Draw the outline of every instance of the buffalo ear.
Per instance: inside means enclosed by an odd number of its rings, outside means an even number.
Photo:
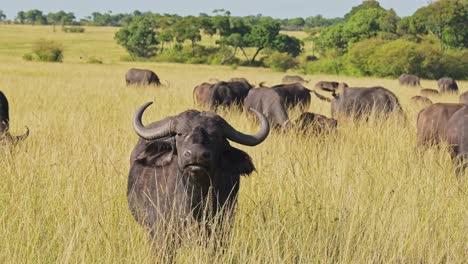
[[[229,147],[223,154],[222,163],[222,167],[225,171],[239,175],[243,175],[247,176],[251,174],[255,169],[255,167],[250,156],[245,152],[235,148]]]
[[[171,144],[164,142],[152,142],[145,146],[145,149],[136,157],[135,161],[143,165],[143,166],[158,167],[164,166],[168,164],[172,161],[173,156],[173,152]]]

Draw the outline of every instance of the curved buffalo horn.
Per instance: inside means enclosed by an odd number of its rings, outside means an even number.
[[[21,141],[25,140],[29,135],[29,131],[30,132],[28,127],[26,126],[25,125],[26,131],[23,135],[19,136],[16,137],[16,139],[18,142]]]
[[[236,130],[231,126],[227,122],[224,130],[224,134],[226,138],[232,141],[243,145],[252,146],[258,145],[266,139],[269,133],[270,129],[269,123],[266,117],[261,113],[254,109],[250,108],[250,111],[253,111],[257,116],[261,123],[261,127],[259,131],[254,135],[250,135],[244,134]]]
[[[133,116],[132,121],[133,128],[137,135],[146,140],[155,140],[166,136],[173,133],[172,125],[173,121],[172,118],[170,118],[160,121],[156,127],[150,128],[146,128],[142,123],[142,118],[144,111],[154,102],[148,102],[143,105],[139,107]]]

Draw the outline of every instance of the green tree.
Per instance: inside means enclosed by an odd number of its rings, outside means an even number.
[[[45,24],[47,23],[47,19],[46,18],[43,14],[42,11],[35,9],[31,10],[30,10],[24,14],[24,16],[25,20],[32,24],[30,25],[41,24]]]
[[[278,34],[273,43],[273,48],[281,53],[286,53],[292,56],[293,57],[297,57],[302,52],[302,48],[304,43],[300,40],[294,37],[282,34]]]
[[[158,40],[161,44],[161,53],[164,49],[164,45],[165,43],[169,43],[173,41],[174,37],[172,31],[169,29],[165,29],[160,31],[158,36],[157,38]]]
[[[345,24],[341,23],[324,29],[320,33],[320,34],[315,40],[314,44],[315,44],[319,53],[324,54],[327,50],[332,49],[338,51],[339,54],[345,53],[348,43],[347,39],[344,38],[343,28]]]
[[[182,19],[177,21],[172,27],[173,33],[175,38],[177,42],[181,43],[185,41],[186,40],[190,40],[191,42],[192,50],[194,49],[195,43],[201,40],[201,35],[200,31],[201,27],[200,22],[196,17],[192,16],[187,16],[189,17],[185,17]]]
[[[0,10],[0,21],[4,21],[6,18],[6,16],[2,10]]]
[[[374,0],[364,0],[360,5],[352,7],[351,11],[346,14],[345,13],[344,19],[347,20],[349,19],[357,13],[361,11],[361,10],[374,9],[384,10],[380,5],[380,4],[378,1]]]
[[[116,32],[115,36],[115,40],[127,50],[131,56],[142,57],[146,58],[154,56],[157,52],[159,42],[156,24],[154,20],[144,16],[140,16],[135,18],[128,26],[123,28]]]
[[[24,11],[19,11],[17,14],[16,20],[21,24],[24,24],[25,20],[26,20],[25,13]]]
[[[389,9],[391,10],[386,11],[386,15],[380,17],[378,22],[379,24],[380,30],[385,32],[392,33],[396,33],[397,29],[398,22],[401,20],[393,9]]]
[[[53,12],[47,14],[46,17],[48,24],[54,25],[53,26],[53,30],[55,33],[55,26],[58,24],[60,24],[62,28],[63,29],[65,25],[71,24],[75,18],[74,14],[70,12],[71,13],[68,13],[62,10],[55,13],[51,13]]]
[[[468,22],[468,2],[465,0],[441,0],[436,2],[432,3],[425,7],[418,9],[412,17],[412,34],[433,34],[442,41],[442,44],[451,47],[457,47],[468,48]]]
[[[370,38],[375,36],[382,30],[380,26],[381,25],[380,21],[386,17],[387,13],[385,10],[381,9],[372,8],[370,9],[363,9],[357,12],[347,20],[343,28],[344,39],[345,38],[349,45],[350,44],[357,42],[361,40]]]
[[[271,19],[263,21],[256,25],[252,27],[252,31],[246,35],[246,39],[249,46],[256,48],[256,50],[251,60],[251,63],[254,63],[256,58],[261,51],[266,48],[272,47],[273,44],[280,30],[280,25],[278,22]]]

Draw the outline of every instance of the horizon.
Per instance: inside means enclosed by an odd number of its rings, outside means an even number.
[[[97,3],[90,0],[83,0],[78,3],[75,1],[66,0],[59,3],[53,0],[44,0],[39,3],[32,0],[21,1],[3,3],[1,9],[9,20],[14,20],[19,11],[27,11],[33,9],[37,9],[46,14],[52,12],[57,12],[61,10],[74,13],[77,20],[90,16],[93,12],[119,14],[120,13],[131,13],[135,10],[146,12],[175,14],[183,16],[192,15],[198,16],[201,12],[212,16],[214,9],[224,9],[231,12],[231,16],[242,16],[257,15],[268,16],[279,19],[299,17],[303,18],[320,15],[326,18],[331,18],[342,17],[351,10],[351,8],[362,3],[362,0],[333,0],[326,3],[320,3],[316,0],[279,0],[274,3],[264,0],[252,2],[245,0],[239,0],[235,3],[216,0],[208,0],[203,3],[185,3],[184,5],[185,0],[174,0],[170,2],[158,3],[154,1],[155,6],[148,8],[148,1],[142,0],[112,2],[111,0],[102,0]],[[429,4],[432,1],[422,0],[415,0],[410,3],[404,0],[383,0],[378,1],[383,8],[388,9],[392,8],[401,17],[410,16],[418,9]],[[251,7],[246,11],[245,7],[248,3]],[[310,7],[311,12],[307,11]]]

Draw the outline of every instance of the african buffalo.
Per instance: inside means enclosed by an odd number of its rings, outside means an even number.
[[[432,145],[437,144],[444,139],[447,126],[448,122],[452,115],[464,106],[463,104],[441,103],[437,103],[429,106],[423,109],[418,113],[417,122],[417,139],[418,145]]]
[[[307,83],[310,81],[304,79],[300,76],[296,75],[285,75],[282,79],[282,84],[300,83]]]
[[[260,87],[262,88],[251,89],[248,94],[248,95],[244,100],[244,110],[246,113],[248,109],[254,109],[262,113],[267,117],[270,122],[271,126],[276,129],[282,128],[285,129],[290,125],[288,114],[285,105],[284,98],[279,95],[276,91],[270,88],[264,87]]]
[[[417,104],[420,105],[425,105],[425,106],[433,104],[433,102],[428,98],[424,96],[413,96],[411,99],[412,102]]]
[[[29,134],[29,130],[26,126],[26,133],[20,136],[12,136],[9,132],[9,105],[8,101],[6,97],[2,91],[0,91],[0,142],[6,143],[4,142],[14,143],[14,144],[19,142],[27,138]]]
[[[132,119],[134,131],[140,138],[131,155],[127,195],[130,210],[137,222],[149,228],[153,237],[164,237],[166,233],[173,230],[177,232],[187,230],[191,224],[205,226],[210,232],[211,220],[218,216],[229,221],[236,203],[240,184],[240,175],[250,175],[255,169],[250,156],[246,153],[231,146],[228,140],[247,146],[256,146],[265,140],[269,133],[269,124],[267,118],[256,110],[252,110],[257,116],[262,126],[256,135],[244,134],[236,130],[227,122],[223,118],[212,112],[201,112],[194,110],[188,110],[181,113],[144,126],[141,119],[146,108],[151,105],[151,101],[138,108]]]
[[[463,93],[459,96],[459,102],[462,104],[468,104],[468,91],[467,91]]]
[[[295,120],[294,125],[298,130],[306,132],[312,132],[313,134],[317,134],[330,132],[336,130],[337,126],[337,120],[318,114],[306,112],[300,115],[298,119]]]
[[[316,83],[315,88],[321,90],[334,90],[339,88],[339,86],[345,87],[349,87],[346,83],[342,82],[342,83],[326,81],[318,81],[320,82]]]
[[[420,86],[420,79],[418,76],[409,74],[402,74],[401,76],[400,74],[399,81],[400,85],[415,86]]]
[[[193,91],[193,99],[197,104],[202,106],[207,105],[208,105],[211,98],[212,88],[215,84],[205,82],[201,84],[196,86]]]
[[[251,86],[249,82],[246,78],[242,77],[233,77],[231,78],[227,81],[232,82],[243,82],[247,83]]]
[[[386,114],[392,112],[397,112],[403,114],[403,111],[395,94],[388,90],[382,87],[360,88],[355,88],[340,86],[338,89],[322,89],[326,91],[331,91],[334,98],[331,103],[331,109],[332,117],[335,118],[339,115],[350,116],[354,116],[354,118],[359,119],[364,117],[367,119],[370,114],[374,111],[378,114]]]
[[[141,85],[154,85],[158,86],[161,85],[160,81],[158,77],[153,71],[145,69],[138,69],[132,68],[126,73],[125,77],[127,86],[128,85],[134,85],[132,84]]]
[[[234,104],[242,105],[244,99],[247,95],[249,91],[253,87],[247,82],[242,81],[226,82],[222,81],[222,82],[215,83],[211,89],[210,98],[208,101],[208,105],[215,110],[220,106],[226,106],[228,107]]]
[[[453,93],[458,93],[458,86],[456,82],[453,78],[445,77],[438,79],[438,84],[440,91],[440,93],[452,92]]]
[[[468,106],[464,104],[464,106],[454,113],[448,121],[447,126],[446,133],[445,137],[448,143],[449,147],[449,151],[456,167],[456,174],[460,176],[468,165]]]
[[[290,84],[285,84],[277,85],[270,88],[275,91],[282,97],[287,108],[293,108],[299,106],[301,112],[302,112],[308,109],[310,104],[311,99],[310,90],[299,83],[294,83]]]
[[[439,91],[438,91],[434,89],[424,88],[425,89],[421,89],[420,92],[422,95],[427,96],[439,95]]]

